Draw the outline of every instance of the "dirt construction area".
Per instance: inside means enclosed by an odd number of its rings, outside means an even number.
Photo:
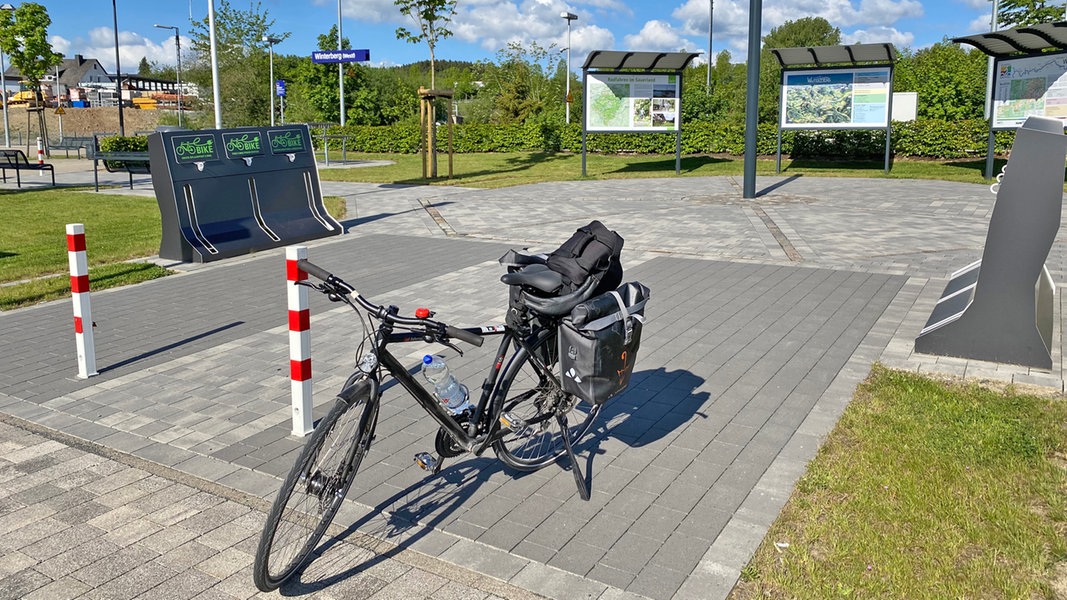
[[[88,137],[96,133],[116,134],[119,129],[118,125],[119,119],[117,106],[104,108],[64,108],[62,116],[55,114],[56,108],[43,108],[48,140],[59,140],[62,132],[62,137]],[[22,107],[8,107],[8,120],[12,145],[16,147],[20,146],[35,145],[36,138],[41,135],[37,114]],[[160,118],[164,113],[153,110],[143,110],[127,107],[123,109],[124,130],[128,136],[137,132],[151,131],[159,125]]]

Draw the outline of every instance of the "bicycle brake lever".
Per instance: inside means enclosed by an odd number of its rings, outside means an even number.
[[[450,342],[442,338],[438,338],[438,342],[447,347],[455,351],[462,357],[464,354],[462,350],[458,347]]]

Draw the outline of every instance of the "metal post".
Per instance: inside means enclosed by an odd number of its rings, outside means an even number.
[[[156,24],[153,27],[164,29],[169,29],[175,31],[176,61],[176,82],[177,108],[178,126],[182,128],[182,103],[181,80],[181,63],[180,40],[180,32],[178,26],[171,26]]]
[[[124,119],[121,84],[121,73],[119,47],[119,43],[116,0],[112,0],[113,10],[114,33],[116,66],[116,89],[118,97],[119,136],[125,137],[124,128]]]
[[[571,23],[579,17],[575,14],[565,11],[559,15],[567,21],[567,45],[566,68],[566,88],[565,97],[566,123],[570,124],[570,112],[571,96],[570,87],[571,65]]]
[[[343,127],[346,121],[345,114],[344,91],[344,62],[338,63],[339,75],[339,97],[340,119],[340,125]],[[341,0],[338,0],[338,9],[337,13],[338,19],[338,49],[339,53],[343,49],[342,36],[342,11]]]
[[[713,46],[713,16],[714,0],[709,0],[709,24],[708,47],[707,77],[706,86],[706,92],[709,96],[711,93],[711,72],[714,56],[712,48]]]
[[[755,197],[758,113],[759,95],[761,32],[762,0],[750,0],[750,13],[748,50],[747,85],[743,193],[743,198],[749,199]]]
[[[0,88],[2,88],[3,104],[2,110],[3,114],[4,134],[4,141],[5,147],[11,147],[8,110],[8,93],[6,85],[6,75],[5,77],[6,68],[4,65],[4,54],[0,50]],[[0,6],[0,10],[10,11],[14,11],[15,7],[8,2]]]
[[[3,60],[3,54],[0,50],[0,88],[2,88],[3,100],[3,114],[4,136],[4,141],[5,147],[11,147],[8,111],[8,94],[6,86],[6,78],[4,74],[6,70]]]
[[[209,30],[209,37],[213,90],[214,115],[215,119],[215,129],[222,129],[221,99],[217,53],[215,22],[214,0],[209,0],[208,4]]]
[[[269,84],[270,110],[270,126],[275,127],[275,105],[274,101],[275,91],[275,86],[273,62],[273,46],[278,40],[269,36],[263,36],[263,41],[267,42],[269,50]]]
[[[181,62],[180,39],[180,32],[177,26],[175,28],[176,60],[177,58],[176,75],[177,101],[177,106],[178,126],[183,128],[183,97],[181,83]]]

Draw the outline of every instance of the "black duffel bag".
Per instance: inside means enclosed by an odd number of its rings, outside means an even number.
[[[625,284],[616,290],[597,296],[577,305],[568,316],[562,320],[559,331],[559,353],[564,391],[596,404],[601,404],[625,390],[629,383],[639,348],[644,318],[643,314],[650,292],[646,286],[636,282]]]

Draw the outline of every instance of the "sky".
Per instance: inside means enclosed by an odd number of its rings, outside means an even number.
[[[578,73],[588,53],[594,50],[675,51],[703,52],[700,63],[707,57],[709,12],[713,22],[712,52],[729,51],[735,63],[746,60],[750,0],[459,0],[452,26],[453,36],[438,43],[437,58],[452,60],[496,60],[498,52],[512,41],[562,50],[567,47],[567,21],[560,16],[565,10],[579,16],[570,26],[571,68]],[[53,49],[69,57],[76,54],[97,59],[110,74],[115,70],[114,18],[117,14],[121,72],[134,72],[143,57],[162,66],[175,65],[174,31],[153,27],[157,24],[179,27],[184,51],[188,49],[190,21],[205,18],[210,0],[40,0],[53,20],[47,34]],[[942,39],[989,31],[991,0],[762,0],[762,35],[785,22],[811,16],[823,17],[842,31],[843,43],[892,43],[898,48],[921,49]],[[398,26],[415,27],[389,0],[229,0],[232,7],[243,10],[257,5],[274,23],[270,33],[289,37],[275,46],[275,53],[309,57],[316,48],[316,39],[337,22],[340,2],[342,34],[350,40],[353,48],[370,50],[371,66],[403,65],[430,58],[425,43],[414,44],[396,39],[395,31]]]

